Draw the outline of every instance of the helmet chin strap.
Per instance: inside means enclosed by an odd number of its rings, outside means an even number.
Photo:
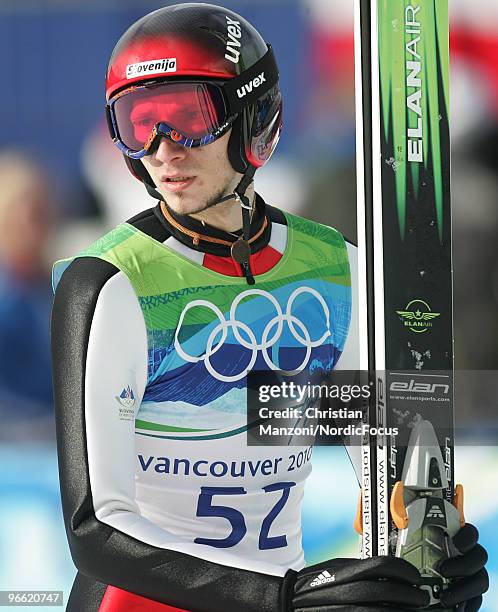
[[[147,182],[143,181],[143,183],[145,186],[148,193],[155,199],[160,201],[164,200],[164,196],[155,188]]]
[[[235,198],[240,204],[242,211],[243,230],[242,235],[232,244],[231,251],[232,258],[240,264],[248,284],[254,285],[255,281],[250,268],[250,259],[251,249],[249,243],[252,205],[245,193],[252,181],[256,171],[256,167],[249,165],[241,180],[232,193],[219,199],[216,204]]]

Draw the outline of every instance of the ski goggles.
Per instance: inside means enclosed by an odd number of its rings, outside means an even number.
[[[155,81],[132,86],[119,92],[110,99],[106,106],[106,112],[109,130],[116,145],[130,158],[137,159],[153,152],[153,146],[162,136],[186,147],[196,147],[209,144],[227,132],[237,116],[243,109],[270,90],[278,81],[278,72],[270,45],[268,51],[259,61],[241,75],[227,81],[211,81],[181,80]]]

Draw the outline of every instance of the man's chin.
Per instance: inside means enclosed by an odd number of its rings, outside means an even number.
[[[202,211],[209,207],[208,203],[201,204],[198,200],[194,200],[181,194],[176,194],[173,198],[170,193],[166,196],[164,193],[163,196],[164,200],[170,209],[176,213],[182,215],[194,214]]]
[[[197,214],[213,207],[220,203],[219,201],[223,196],[224,189],[221,192],[214,195],[201,203],[199,198],[195,198],[182,192],[173,195],[170,193],[166,194],[162,194],[165,201],[169,208],[178,214],[183,215]]]

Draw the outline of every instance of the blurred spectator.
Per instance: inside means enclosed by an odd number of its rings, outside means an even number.
[[[498,71],[498,4],[492,0],[481,0],[478,6],[471,0],[462,0],[457,3],[450,3],[452,22],[451,34],[452,84],[452,179],[454,246],[455,309],[456,365],[459,369],[498,370],[498,352],[496,346],[498,331],[498,297],[495,290],[498,268],[496,245],[498,238],[498,214],[496,205],[498,190]],[[467,389],[467,406],[484,405],[495,420],[495,389],[488,385],[483,388],[476,386]]]
[[[0,395],[0,411],[2,439],[22,438],[36,430],[42,435],[44,430],[40,423],[45,423],[52,410],[52,400],[49,337],[49,318],[52,299],[46,252],[54,219],[54,208],[47,178],[39,166],[20,153],[13,151],[0,152]]]
[[[301,80],[303,84],[302,113],[298,140],[296,144],[296,157],[305,164],[308,178],[306,203],[299,213],[310,219],[331,225],[344,233],[348,239],[356,241],[356,197],[355,140],[354,61],[353,18],[353,3],[334,0],[300,0],[307,14],[308,38],[306,60],[302,68]]]

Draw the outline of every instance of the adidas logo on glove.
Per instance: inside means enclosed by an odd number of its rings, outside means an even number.
[[[310,587],[314,587],[335,581],[335,575],[332,575],[326,570],[321,573],[310,583]]]

